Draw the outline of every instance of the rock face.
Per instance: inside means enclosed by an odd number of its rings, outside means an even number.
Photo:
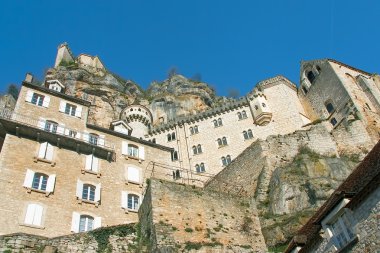
[[[222,97],[217,97],[213,88],[206,83],[188,79],[181,75],[174,75],[170,77],[162,82],[152,82],[149,88],[145,91],[132,81],[123,79],[115,74],[105,71],[100,73],[84,68],[73,64],[66,66],[58,66],[47,71],[46,80],[52,80],[57,79],[66,86],[66,93],[92,102],[92,108],[89,117],[89,122],[105,127],[109,127],[110,122],[118,119],[121,112],[124,108],[133,103],[141,104],[148,107],[151,111],[153,115],[153,125],[170,122],[181,116],[189,115],[204,111],[222,103],[233,100]]]

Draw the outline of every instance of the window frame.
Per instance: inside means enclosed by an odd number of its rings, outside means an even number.
[[[47,184],[49,177],[47,174],[39,172],[35,172],[37,173],[34,173],[32,185],[32,190],[34,190],[46,192]]]
[[[44,95],[34,92],[33,93],[31,100],[31,103],[38,106],[43,107],[43,104],[45,97]]]
[[[66,101],[64,112],[66,115],[75,116],[76,116],[77,106],[73,104],[67,103]]]
[[[90,231],[94,229],[95,218],[89,215],[83,214],[81,216],[80,214],[79,225],[78,232],[86,232]],[[85,225],[83,230],[81,230],[81,225],[83,219],[85,223],[84,225]],[[88,224],[91,217],[92,222],[91,220],[91,227],[92,228],[88,229]]]

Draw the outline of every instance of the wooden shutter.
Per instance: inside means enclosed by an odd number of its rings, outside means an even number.
[[[31,90],[27,90],[26,94],[25,101],[30,102],[32,101],[33,93],[33,91]]]
[[[52,193],[50,192],[54,192],[56,177],[56,175],[54,174],[52,175],[50,175],[47,181],[46,191]]]
[[[62,100],[60,102],[59,111],[61,112],[65,112],[66,104],[66,102]]]
[[[64,134],[68,136],[69,136],[70,132],[70,130],[66,128],[64,131]]]
[[[82,199],[83,186],[83,182],[82,181],[78,179],[77,181],[76,196],[80,199]]]
[[[33,220],[33,225],[41,226],[42,225],[42,221],[43,207],[41,205],[35,204],[35,208]]]
[[[99,202],[101,197],[101,184],[100,182],[97,186],[96,184],[95,195],[95,199],[93,199],[97,202]]]
[[[46,120],[43,118],[39,118],[38,125],[39,128],[44,129],[45,128]]]
[[[97,172],[99,171],[99,158],[98,158],[94,156],[93,155],[92,162],[92,171]]]
[[[42,106],[48,108],[49,106],[50,101],[50,97],[49,96],[45,96],[43,101]]]
[[[86,161],[85,170],[91,171],[89,170],[91,170],[92,156],[93,155],[87,155],[86,157]]]
[[[100,146],[104,146],[105,144],[105,136],[103,135],[99,135],[98,141],[98,145]]]
[[[81,118],[82,110],[82,106],[77,106],[75,114],[76,117]]]
[[[65,131],[65,126],[63,125],[58,125],[57,128],[57,132],[58,134],[62,134],[63,135]]]
[[[101,217],[94,217],[94,227],[93,228],[95,229],[101,227]]]
[[[46,142],[42,143],[41,142],[39,150],[38,157],[44,159],[45,157],[45,155],[48,143]]]
[[[34,173],[35,175],[34,171],[33,171],[29,169],[27,169],[26,174],[24,181],[24,182],[23,186],[29,188],[33,187],[32,186],[33,179],[34,177]]]
[[[71,231],[77,233],[79,232],[79,226],[80,218],[80,214],[77,212],[73,212],[72,216]]]
[[[145,151],[143,146],[140,146],[139,149],[138,156],[139,154],[139,159],[144,160],[145,160]]]
[[[29,204],[27,207],[26,213],[24,221],[25,224],[33,224],[34,214],[35,214],[36,204]]]
[[[122,191],[121,198],[121,204],[122,208],[127,209],[128,209],[128,192],[126,191]]]
[[[49,143],[47,143],[47,146],[45,159],[50,160],[48,161],[52,161],[53,159],[53,155],[54,147]]]
[[[128,142],[126,141],[122,141],[122,154],[124,155],[128,155]]]
[[[128,181],[137,182],[135,183],[140,183],[140,177],[139,172],[140,172],[138,168],[130,167],[128,167]]]
[[[83,140],[87,142],[89,142],[89,134],[90,133],[86,132],[84,133],[83,134]]]

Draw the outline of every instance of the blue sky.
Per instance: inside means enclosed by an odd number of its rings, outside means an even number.
[[[57,47],[61,42],[68,42],[74,54],[86,53],[99,56],[107,68],[125,78],[134,80],[145,89],[154,80],[160,81],[166,79],[169,68],[176,67],[180,73],[188,77],[200,74],[203,80],[216,88],[218,95],[227,95],[231,89],[236,89],[243,95],[250,91],[258,81],[280,74],[299,84],[299,68],[301,60],[332,58],[369,72],[380,72],[379,56],[380,48],[380,0],[325,0],[315,1],[293,0],[284,1],[224,0],[173,0],[75,1],[5,0],[0,2],[0,92],[4,92],[9,83],[21,84],[26,72],[30,72],[42,79],[44,70],[53,66]]]

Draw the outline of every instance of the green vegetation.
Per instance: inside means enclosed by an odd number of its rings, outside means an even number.
[[[284,252],[287,247],[288,244],[287,243],[285,244],[277,245],[272,247],[268,247],[268,251],[270,252],[277,253]]]
[[[249,233],[251,229],[251,226],[253,222],[252,218],[245,216],[243,220],[243,222],[241,226],[241,230],[244,232]]]
[[[193,229],[188,227],[186,229],[185,227],[185,232],[192,233],[193,231]]]

